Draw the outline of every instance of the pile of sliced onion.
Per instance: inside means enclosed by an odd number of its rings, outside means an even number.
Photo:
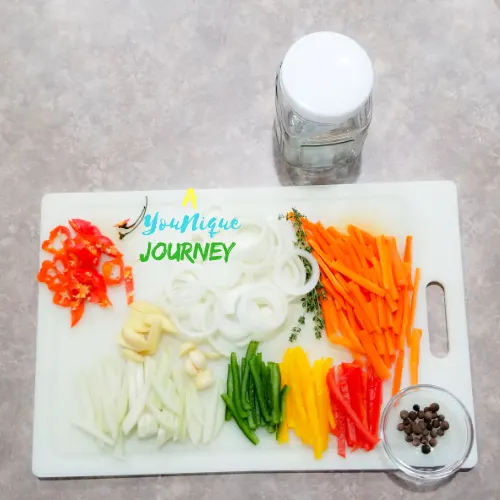
[[[170,274],[165,287],[164,304],[181,336],[197,342],[206,341],[221,354],[228,356],[235,346],[242,346],[253,340],[265,340],[279,333],[288,318],[290,303],[314,289],[320,277],[319,266],[310,253],[299,249],[295,245],[295,233],[290,223],[284,220],[280,221],[274,218],[262,223],[243,220],[240,230],[231,233],[231,239],[236,245],[227,263],[220,261],[208,261],[202,264],[179,266]],[[309,262],[311,269],[310,276],[306,278],[305,262]]]
[[[170,441],[183,441],[189,438],[194,444],[211,442],[219,433],[224,421],[225,407],[220,395],[225,389],[223,382],[219,379],[210,390],[203,404],[192,380],[186,376],[182,370],[173,369],[173,361],[167,349],[155,358],[146,357],[144,363],[139,364],[121,360],[105,360],[93,368],[88,375],[82,375],[79,379],[78,393],[80,405],[73,422],[79,429],[107,448],[113,448],[122,456],[124,439],[134,435],[143,440],[155,438],[160,448]]]

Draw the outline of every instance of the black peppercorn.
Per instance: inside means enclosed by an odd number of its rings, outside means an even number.
[[[420,410],[419,412],[418,410],[417,416],[419,419],[423,419],[424,417],[424,411]]]
[[[404,420],[408,418],[409,414],[409,412],[405,410],[403,410],[400,412],[400,416],[402,420]]]
[[[434,428],[433,427],[431,423],[427,423],[426,428],[426,429],[430,431]]]
[[[413,437],[410,435],[406,435],[405,438],[406,442],[410,442],[409,443],[413,442]]]
[[[440,421],[444,421],[445,419],[445,415],[441,414],[439,415],[438,416],[438,420]]]
[[[410,426],[406,426],[404,429],[404,431],[407,435],[411,435],[412,434],[412,430]]]
[[[440,426],[440,422],[438,420],[434,420],[432,423],[432,426],[435,428],[439,428]]]
[[[439,428],[438,430],[437,428],[437,436],[441,436],[440,437],[444,436],[444,432],[445,433],[443,429]]]
[[[424,413],[424,417],[425,421],[430,422],[432,419],[432,413],[429,411],[428,411]]]
[[[430,435],[430,433],[427,429],[423,429],[425,430],[422,430],[422,436],[426,437]]]
[[[436,412],[438,411],[440,407],[439,408],[439,404],[435,403],[432,403],[429,408],[432,412]]]
[[[430,446],[433,447],[437,446],[438,442],[436,438],[431,438],[429,442]]]
[[[424,444],[423,446],[422,444],[422,453],[427,454],[429,454],[431,450],[430,446],[428,444]]]
[[[424,408],[424,413],[430,411],[430,406],[429,408],[428,406]]]
[[[430,432],[430,436],[433,438],[437,437],[438,435],[438,431],[440,430],[433,428]]]
[[[420,421],[418,424],[419,426],[422,430],[426,429],[427,425],[424,421]]]
[[[404,419],[403,423],[406,425],[410,425],[411,423],[410,419],[409,418],[405,418],[407,419]]]
[[[417,436],[422,434],[422,429],[418,426],[416,426],[413,431],[416,436],[417,434]]]
[[[429,444],[429,442],[427,438],[422,438],[421,440],[421,444]]]
[[[418,404],[414,404],[416,405],[413,405],[413,409],[416,413],[417,412],[420,410],[420,406]]]
[[[445,420],[440,423],[440,425],[441,429],[445,430],[445,431],[449,429],[449,423]]]

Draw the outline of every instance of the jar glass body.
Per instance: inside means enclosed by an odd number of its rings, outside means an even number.
[[[353,181],[359,171],[360,158],[372,116],[372,100],[370,96],[356,114],[340,123],[319,123],[306,119],[294,110],[287,101],[283,93],[279,69],[276,77],[275,108],[276,106],[275,129],[277,145],[282,158],[288,166],[311,171],[331,171],[333,182],[348,182]]]

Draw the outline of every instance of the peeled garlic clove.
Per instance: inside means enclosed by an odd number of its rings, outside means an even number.
[[[160,321],[156,320],[151,324],[151,328],[148,336],[147,341],[150,347],[149,348],[150,352],[156,353],[160,343],[162,334]]]
[[[122,332],[120,332],[117,337],[117,341],[120,347],[122,347],[125,349],[131,349],[131,346],[127,343],[123,337],[123,336]]]
[[[133,309],[130,309],[128,318],[126,324],[131,328],[138,333],[145,334],[149,333],[149,325],[145,321],[145,315]]]
[[[184,366],[185,370],[189,375],[194,377],[195,376],[198,374],[198,370],[197,369],[189,358],[185,361]]]
[[[193,350],[189,352],[189,357],[193,365],[199,370],[203,370],[206,366],[206,358],[204,354],[200,351],[198,350]]]
[[[135,363],[143,363],[144,361],[144,356],[132,350],[123,348],[125,349],[121,349],[121,352],[123,359],[131,361]]]
[[[132,348],[137,351],[142,351],[149,350],[150,346],[148,341],[144,337],[143,335],[139,334],[133,330],[126,324],[122,330],[122,336],[125,342]]]
[[[179,354],[181,357],[191,351],[196,348],[196,344],[195,344],[192,342],[188,342],[182,344],[179,349]]]
[[[209,387],[213,384],[214,380],[214,378],[213,374],[211,370],[207,370],[205,371],[200,371],[196,376],[195,381],[195,385],[197,390],[203,390]]]

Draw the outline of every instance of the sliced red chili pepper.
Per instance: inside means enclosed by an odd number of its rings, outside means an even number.
[[[371,366],[371,372],[369,372],[369,389],[368,393],[370,413],[368,423],[369,423],[368,427],[371,434],[378,436],[378,431],[382,401],[382,381],[375,373]]]
[[[71,306],[71,327],[73,327],[79,322],[83,315],[85,306],[85,301],[83,300],[80,300],[76,301],[72,301]]]
[[[338,406],[335,401],[330,394],[330,402],[334,415],[336,425],[335,430],[335,434],[337,437],[337,451],[338,455],[344,458],[346,457],[346,418],[343,412],[339,410]],[[331,371],[331,376],[335,382],[335,372],[333,367],[330,371]]]
[[[108,285],[113,285],[118,284],[122,282],[124,278],[124,274],[123,261],[121,257],[117,257],[113,259],[103,263],[102,269],[104,280]],[[116,271],[118,274],[114,274]]]
[[[41,267],[37,276],[37,280],[42,283],[46,283],[50,282],[57,273],[57,269],[55,269],[53,261],[49,260],[42,261]]]
[[[42,243],[42,249],[49,253],[56,254],[64,248],[65,242],[71,239],[71,234],[68,228],[61,225],[54,228],[50,233],[49,238]],[[58,244],[58,247],[55,246]]]
[[[75,232],[84,236],[101,236],[102,234],[98,228],[93,224],[86,220],[80,219],[70,219],[68,222],[71,227]]]
[[[71,299],[69,295],[66,290],[62,290],[60,291],[56,291],[54,294],[53,298],[53,302],[54,304],[59,305],[63,307],[70,307],[71,303]]]
[[[364,395],[362,381],[361,368],[358,366],[353,364],[347,371],[347,381],[349,392],[349,400],[354,411],[360,420],[366,425],[366,419],[364,415],[363,406]],[[357,435],[358,446],[367,447],[368,445],[364,441],[361,435]]]
[[[101,251],[90,241],[86,239],[81,235],[77,235],[74,239],[71,247],[67,249],[68,258],[71,264],[71,267],[88,268],[93,268],[98,266],[101,256]]]
[[[134,301],[134,296],[135,292],[134,287],[134,283],[132,271],[132,267],[130,266],[125,266],[124,269],[124,273],[125,287],[127,298],[127,303],[130,304]]]

